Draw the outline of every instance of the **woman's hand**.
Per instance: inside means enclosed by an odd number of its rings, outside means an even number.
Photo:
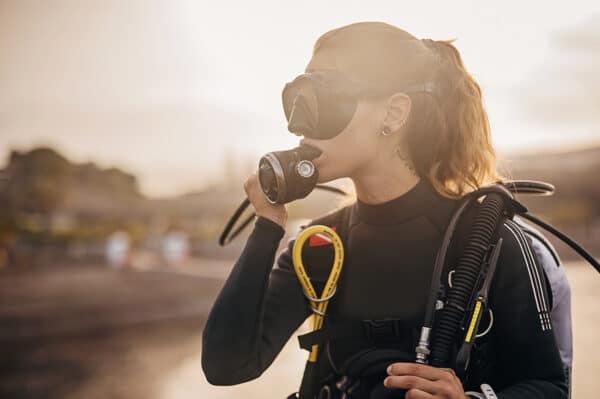
[[[285,229],[288,215],[285,205],[274,205],[269,202],[259,186],[258,176],[256,172],[253,172],[248,178],[244,184],[244,189],[250,202],[254,206],[256,215],[265,217],[273,221],[281,226]]]
[[[393,363],[388,367],[387,371],[389,375],[384,381],[385,388],[399,388],[407,390],[405,397],[407,399],[429,399],[433,398],[454,399],[467,399],[461,382],[452,369],[442,368],[437,368],[427,365],[415,363]]]

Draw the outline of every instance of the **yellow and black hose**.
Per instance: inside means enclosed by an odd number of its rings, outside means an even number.
[[[303,230],[297,237],[292,250],[292,256],[294,268],[303,290],[304,294],[309,301],[312,312],[311,319],[311,325],[313,332],[322,328],[325,314],[330,300],[335,294],[337,283],[341,274],[344,257],[344,253],[343,244],[340,237],[334,230],[327,226],[323,225],[313,225]],[[334,252],[334,258],[332,267],[328,278],[319,297],[306,271],[302,258],[302,250],[305,242],[312,236],[317,234],[323,234],[331,239]],[[313,345],[307,362],[299,392],[297,396],[302,399],[307,398],[313,398],[316,392],[316,364],[319,352],[319,345]]]

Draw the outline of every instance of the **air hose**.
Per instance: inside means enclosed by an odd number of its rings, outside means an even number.
[[[473,293],[479,278],[481,266],[487,253],[494,234],[500,225],[503,215],[505,198],[501,195],[496,193],[489,193],[485,197],[480,207],[467,242],[455,270],[452,287],[448,291],[446,301],[437,318],[431,347],[430,364],[436,367],[452,367],[451,360],[459,329],[463,322]]]
[[[255,213],[250,214],[231,234],[232,229],[243,213],[250,204],[250,202],[247,197],[242,202],[230,218],[219,238],[219,245],[223,246],[227,245],[245,229],[255,218]],[[321,184],[317,184],[314,188],[347,196],[346,192],[338,188]]]
[[[313,225],[303,230],[296,239],[292,251],[292,258],[295,271],[303,290],[305,296],[309,301],[312,312],[311,319],[311,325],[314,332],[322,328],[325,315],[329,301],[335,294],[338,280],[341,274],[343,262],[344,254],[343,244],[340,237],[334,230],[327,226],[323,225]],[[334,251],[334,261],[328,278],[320,296],[318,296],[305,269],[302,259],[302,249],[306,240],[316,234],[324,234],[330,238],[332,242]],[[313,398],[317,388],[316,383],[316,364],[318,357],[319,345],[313,345],[306,365],[299,392],[298,394],[293,394],[288,398]]]

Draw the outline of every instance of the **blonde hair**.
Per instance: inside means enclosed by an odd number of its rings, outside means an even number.
[[[492,143],[490,125],[483,101],[481,88],[465,68],[461,56],[450,40],[442,41],[425,40],[428,46],[439,55],[439,64],[435,77],[436,95],[422,92],[408,94],[412,101],[412,109],[407,122],[406,143],[411,160],[418,174],[429,179],[437,192],[448,197],[458,197],[489,183],[503,179],[496,169],[496,154]]]
[[[419,39],[407,32],[392,25],[380,22],[360,22],[326,32],[316,41],[312,56],[319,52],[335,52],[337,66],[350,76],[375,84],[382,84],[391,90],[403,91],[402,87],[408,84],[433,82],[433,92],[407,92],[412,101],[411,111],[404,129],[403,144],[415,170],[421,178],[427,178],[440,194],[447,197],[459,197],[486,184],[504,179],[496,170],[496,155],[492,144],[489,121],[483,102],[481,88],[465,68],[459,52],[452,44],[454,40],[441,40]]]

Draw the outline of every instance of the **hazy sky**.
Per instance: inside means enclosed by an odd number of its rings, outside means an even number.
[[[466,66],[482,86],[496,144],[501,151],[576,146],[600,140],[600,56],[600,1],[513,1],[493,2],[469,1],[293,1],[130,1],[0,0],[0,157],[6,157],[10,148],[27,149],[35,145],[52,145],[74,161],[94,160],[102,166],[119,166],[138,175],[143,191],[152,195],[169,195],[200,188],[217,177],[224,156],[244,158],[255,163],[262,153],[296,146],[298,139],[287,132],[280,100],[283,84],[302,72],[309,59],[314,41],[327,30],[357,21],[379,20],[399,26],[420,38],[455,39]]]

